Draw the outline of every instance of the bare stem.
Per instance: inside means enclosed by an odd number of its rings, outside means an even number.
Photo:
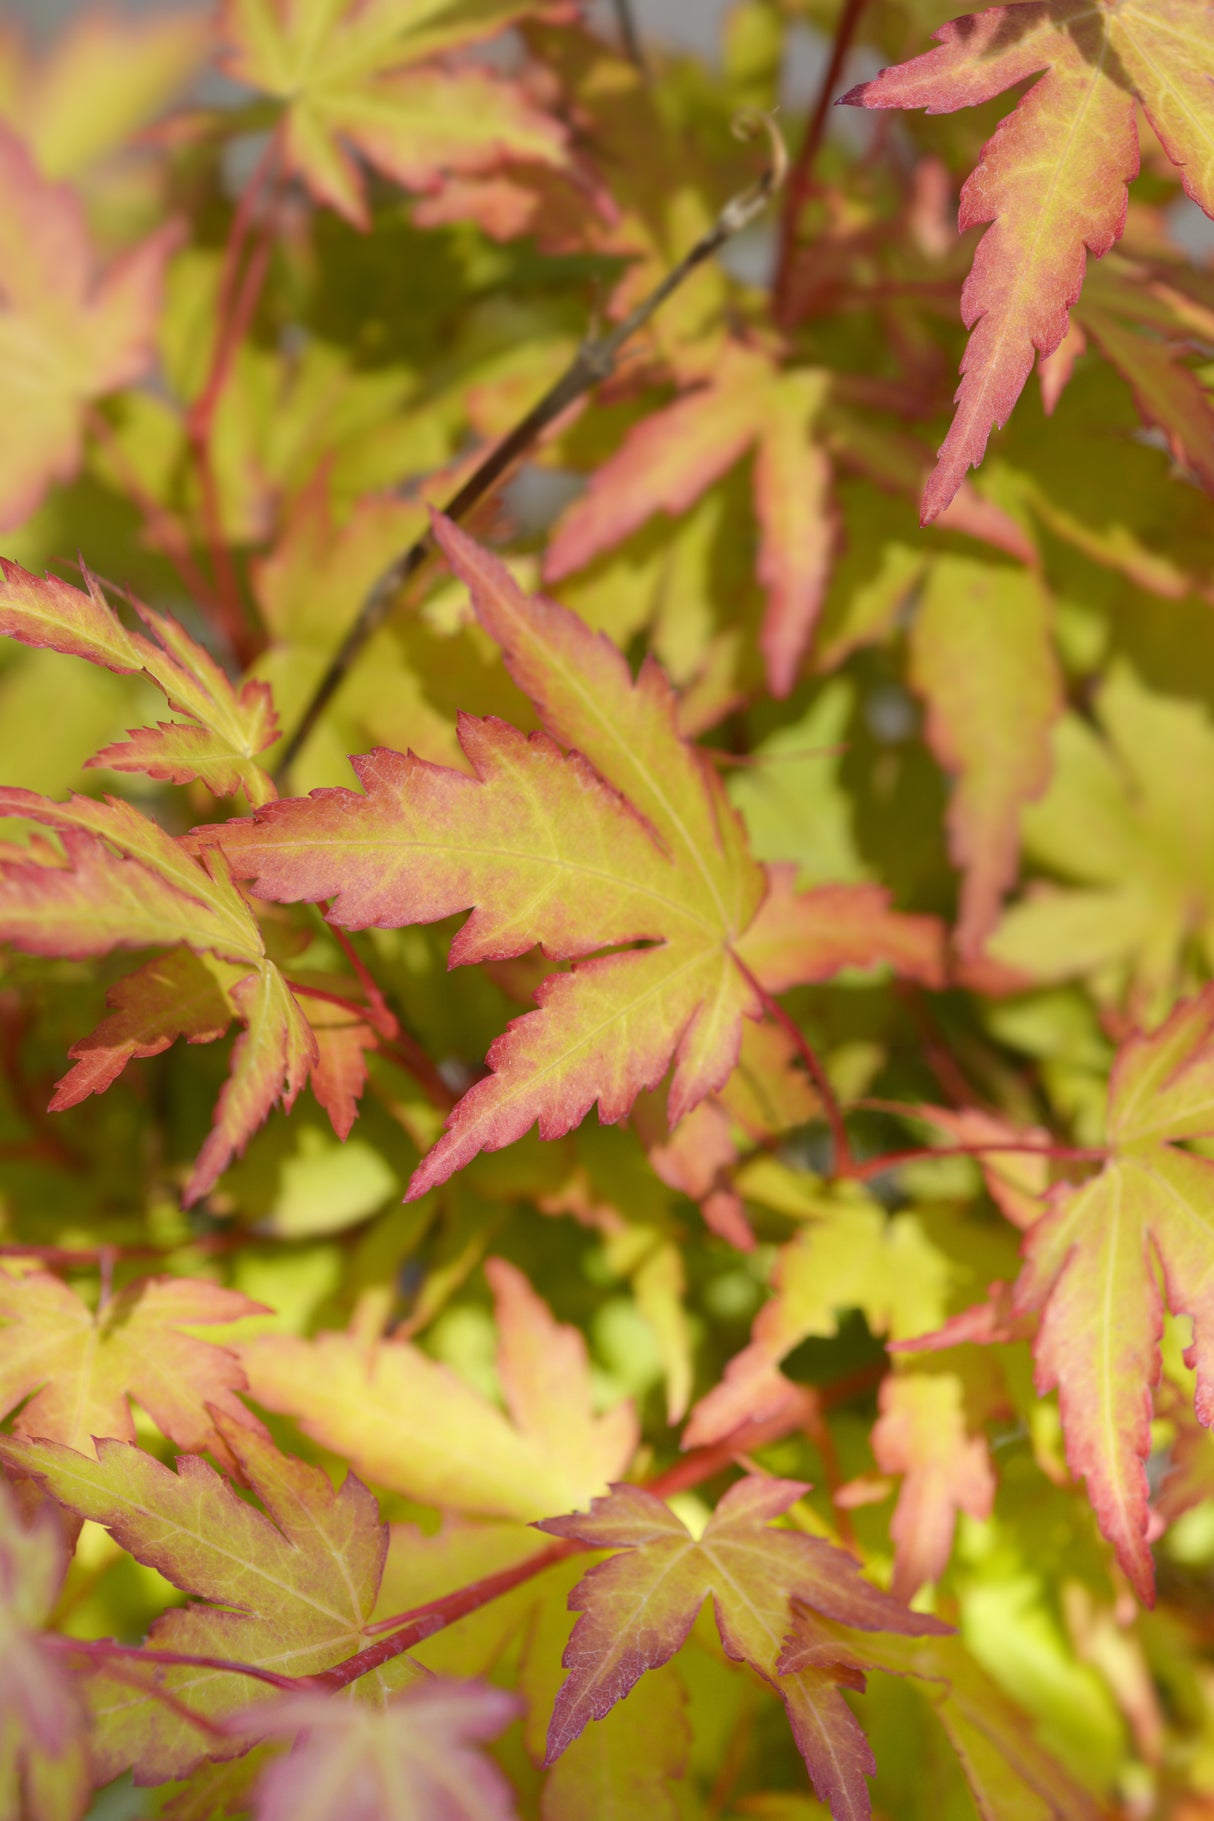
[[[812,187],[812,169],[825,132],[826,122],[845,63],[867,0],[846,0],[837,25],[831,54],[805,134],[790,172],[780,223],[780,240],[773,299],[773,312],[778,323],[785,323],[788,309],[788,295],[801,211]]]
[[[613,0],[620,38],[626,56],[648,81],[650,73],[648,63],[638,29],[631,0]]]
[[[713,225],[642,302],[608,333],[584,343],[564,373],[488,455],[443,509],[446,518],[458,522],[494,488],[571,404],[612,375],[622,349],[698,267],[759,215],[784,180],[788,157],[775,125],[768,116],[749,112],[738,116],[737,131],[764,130],[769,142],[769,161],[755,184],[726,204]],[[284,747],[275,774],[279,782],[287,772],[369,639],[385,622],[405,588],[435,548],[429,530],[383,572],[374,583]]]

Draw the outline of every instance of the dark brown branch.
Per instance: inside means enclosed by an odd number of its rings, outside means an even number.
[[[760,214],[784,180],[788,155],[771,117],[748,110],[734,124],[741,134],[764,130],[769,140],[769,162],[756,183],[726,204],[709,230],[641,303],[608,333],[584,343],[564,373],[504,439],[496,446],[443,509],[446,516],[458,523],[486,496],[574,402],[613,374],[620,351],[694,271]],[[429,530],[384,571],[372,587],[283,750],[275,776],[281,782],[369,639],[384,623],[400,595],[434,549]]]
[[[648,81],[650,72],[643,45],[638,30],[631,0],[613,0],[621,44],[626,56]]]

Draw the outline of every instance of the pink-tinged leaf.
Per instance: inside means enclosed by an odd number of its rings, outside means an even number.
[[[494,1298],[499,1340],[497,1367],[509,1415],[520,1433],[534,1439],[543,1451],[564,1463],[574,1484],[588,1486],[611,1474],[617,1461],[629,1463],[640,1438],[635,1408],[623,1400],[599,1417],[594,1415],[589,1360],[584,1338],[578,1329],[558,1323],[522,1272],[502,1258],[488,1258],[483,1269]]]
[[[870,1437],[877,1466],[884,1472],[905,1475],[889,1530],[895,1546],[894,1594],[909,1601],[922,1585],[939,1580],[951,1555],[957,1512],[962,1511],[981,1521],[991,1516],[996,1482],[984,1436],[970,1433],[966,1421],[963,1383],[954,1373],[912,1373],[892,1374],[883,1381],[879,1396],[879,1417]]]
[[[846,968],[868,968],[885,963],[901,975],[938,989],[944,982],[943,927],[932,917],[891,911],[887,891],[871,884],[826,886],[799,892],[795,889],[796,867],[781,862],[767,868],[770,890],[757,916],[734,947],[767,992],[778,993],[796,985],[828,979]]]
[[[489,1265],[499,1323],[498,1373],[508,1402],[509,1416],[408,1341],[386,1340],[371,1346],[352,1335],[328,1333],[309,1341],[276,1336],[260,1338],[241,1349],[252,1393],[262,1406],[294,1416],[311,1438],[349,1459],[370,1481],[417,1501],[479,1514],[527,1520],[586,1501],[629,1466],[637,1444],[636,1412],[626,1401],[596,1415],[586,1346],[577,1330],[559,1324],[512,1267],[495,1259]]]
[[[192,716],[191,721],[133,730],[130,742],[108,746],[88,763],[118,771],[141,772],[179,784],[199,778],[217,795],[230,796],[243,787],[255,806],[274,796],[274,786],[253,759],[277,738],[278,725],[268,684],[253,680],[237,690],[213,658],[172,620],[136,602],[135,609],[154,637],[127,632],[89,571],[82,571],[87,593],[47,575],[39,578],[0,558],[0,633],[35,647],[52,648],[122,673],[144,671],[166,696],[171,706]]]
[[[822,606],[839,535],[838,513],[833,500],[831,463],[821,447],[811,439],[811,423],[826,394],[826,374],[792,371],[771,389],[758,445],[754,479],[756,512],[761,532],[757,573],[769,596],[759,641],[770,689],[778,698],[790,694]]]
[[[316,1045],[317,1054],[310,1073],[310,1085],[316,1100],[327,1114],[337,1136],[344,1141],[353,1127],[367,1078],[367,1056],[376,1049],[379,1039],[371,1025],[355,1018],[343,1008],[306,996],[307,1017]]]
[[[432,1677],[391,1696],[382,1706],[335,1700],[320,1694],[290,1694],[250,1716],[247,1729],[261,1736],[299,1734],[288,1756],[273,1758],[256,1783],[253,1812],[257,1821],[422,1821],[518,1821],[514,1792],[499,1767],[478,1747],[497,1736],[521,1712],[519,1697],[485,1683]]]
[[[318,1058],[317,1042],[301,1009],[278,969],[267,965],[231,987],[231,998],[245,1026],[233,1048],[230,1070],[217,1102],[214,1124],[197,1158],[183,1195],[184,1204],[190,1207],[212,1188],[233,1157],[242,1153],[249,1139],[279,1103],[289,1112]]]
[[[592,1720],[602,1718],[646,1672],[668,1661],[684,1642],[704,1601],[711,1596],[725,1654],[750,1664],[784,1699],[813,1776],[818,1765],[821,1712],[811,1721],[818,1688],[781,1676],[777,1667],[791,1619],[790,1600],[796,1596],[816,1611],[861,1629],[890,1629],[917,1635],[948,1632],[939,1620],[914,1613],[863,1580],[850,1556],[803,1532],[769,1527],[806,1489],[797,1482],[751,1477],[738,1482],[723,1497],[698,1541],[656,1496],[632,1485],[615,1487],[610,1497],[595,1500],[589,1513],[545,1520],[539,1529],[620,1553],[588,1571],[570,1596],[570,1607],[581,1612],[563,1659],[569,1674],[556,1701],[549,1733],[547,1761],[552,1764]],[[863,1807],[840,1807],[838,1816],[863,1815]]]
[[[82,959],[103,955],[115,949],[165,945],[220,936],[201,900],[186,896],[177,885],[138,861],[116,853],[88,833],[68,829],[62,835],[67,866],[12,863],[0,865],[0,941],[6,941],[28,953]]]
[[[59,1657],[41,1641],[38,1628],[50,1618],[68,1562],[56,1513],[45,1503],[32,1515],[22,1509],[9,1486],[0,1479],[0,1628],[4,1641],[0,1656],[0,1803],[5,1814],[26,1821],[78,1821],[89,1806],[93,1788],[86,1737],[85,1717],[78,1690]]]
[[[78,197],[70,188],[43,179],[24,143],[5,125],[0,125],[0,417],[6,429],[0,452],[0,531],[16,528],[37,508],[51,482],[71,479],[79,468],[87,403],[137,379],[151,363],[165,264],[179,237],[172,224],[116,260],[101,274]]]
[[[1041,1393],[1058,1387],[1069,1465],[1085,1477],[1099,1522],[1142,1600],[1153,1599],[1145,1462],[1149,1450],[1152,1394],[1161,1372],[1159,1347],[1164,1306],[1193,1319],[1193,1342],[1185,1361],[1197,1371],[1196,1416],[1208,1427],[1214,1420],[1214,1301],[1208,1268],[1214,1236],[1214,1166],[1172,1142],[1214,1130],[1214,1054],[1210,1039],[1214,991],[1180,1005],[1158,1032],[1133,1037],[1120,1051],[1110,1082],[1107,1129],[1112,1151],[1101,1172],[1079,1188],[1055,1187],[1047,1213],[1026,1235],[1024,1268],[1015,1289],[1014,1313],[1041,1312],[1036,1379]],[[1156,1257],[1162,1266],[1164,1297],[1155,1278]]]
[[[623,1118],[640,1091],[655,1087],[674,1061],[670,1114],[676,1120],[724,1082],[738,1058],[743,1018],[759,1015],[753,990],[731,957],[731,945],[759,905],[763,880],[714,770],[677,731],[673,693],[661,670],[649,663],[635,684],[620,653],[563,609],[521,593],[501,563],[441,521],[436,535],[471,591],[480,622],[502,646],[511,674],[531,695],[552,733],[526,737],[499,720],[461,716],[460,739],[473,775],[381,750],[353,763],[366,791],[328,790],[262,808],[253,818],[194,831],[195,844],[217,844],[258,895],[286,901],[329,899],[329,917],[347,927],[393,927],[473,909],[451,947],[451,964],[518,957],[538,944],[552,958],[575,958],[577,967],[542,982],[537,1011],[515,1021],[489,1051],[490,1074],[467,1092],[409,1186],[414,1198],[486,1149],[501,1149],[538,1123],[541,1138],[563,1136],[597,1103],[604,1124]],[[556,737],[580,750],[562,753]]]
[[[0,1413],[6,1414],[27,1398],[16,1420],[15,1433],[58,1441],[84,1452],[96,1436],[134,1442],[135,1430],[128,1400],[133,1397],[168,1438],[193,1453],[209,1448],[222,1460],[228,1457],[207,1405],[241,1423],[250,1419],[235,1394],[245,1388],[245,1375],[234,1352],[184,1333],[191,1326],[229,1323],[267,1310],[240,1294],[202,1280],[183,1278],[143,1279],[126,1286],[95,1312],[72,1289],[44,1271],[13,1276],[0,1270]]]
[[[977,104],[1036,74],[1041,76],[985,146],[981,162],[962,188],[959,228],[990,222],[962,292],[962,319],[973,332],[963,360],[957,412],[923,496],[923,520],[930,523],[952,500],[968,468],[981,461],[991,429],[1006,422],[1038,353],[1048,356],[1061,344],[1082,283],[1088,252],[1099,258],[1119,239],[1124,226],[1128,185],[1139,169],[1132,94],[1110,72],[1121,40],[1111,9],[1094,9],[1084,0],[1031,0],[1031,4],[993,7],[940,28],[937,48],[850,91],[843,102],[877,108],[926,108],[935,114]],[[1140,15],[1144,7],[1136,3],[1120,11]]]
[[[751,1250],[755,1242],[740,1197],[728,1177],[738,1155],[731,1133],[729,1115],[720,1102],[714,1099],[703,1102],[667,1133],[663,1130],[642,1136],[652,1168],[662,1181],[696,1201],[710,1230],[741,1250]]]
[[[549,538],[544,565],[545,580],[556,581],[582,567],[638,529],[657,509],[678,516],[751,448],[764,422],[765,411],[774,397],[772,364],[764,357],[736,345],[730,345],[711,384],[684,396],[663,410],[645,417],[629,434],[618,452],[597,468],[585,492],[563,516]]]
[[[388,1539],[373,1497],[352,1475],[336,1490],[324,1471],[279,1453],[266,1436],[216,1414],[216,1426],[262,1508],[255,1508],[198,1455],[181,1456],[175,1473],[130,1443],[103,1439],[92,1457],[52,1442],[0,1436],[0,1459],[15,1473],[31,1476],[61,1505],[106,1527],[120,1546],[191,1596],[195,1602],[158,1617],[148,1635],[150,1649],[217,1657],[292,1676],[321,1672],[363,1649],[382,1574]],[[229,1744],[191,1723],[182,1708],[156,1697],[160,1688],[214,1722],[273,1698],[267,1685],[227,1671],[175,1666],[146,1672],[152,1685],[142,1694],[134,1666],[125,1663],[121,1679],[98,1668],[88,1676],[95,1769],[102,1783],[133,1767],[140,1782],[158,1783],[188,1775],[202,1759],[238,1756],[250,1742],[234,1735]],[[403,1658],[365,1677],[361,1691],[379,1700],[418,1672]]]
[[[791,1628],[777,1664],[794,1736],[807,1764],[818,1799],[828,1804],[834,1821],[862,1821],[872,1813],[866,1780],[877,1773],[877,1764],[866,1736],[841,1691],[845,1688],[863,1694],[867,1679],[845,1646],[817,1624],[811,1612],[794,1599]]]
[[[964,877],[956,939],[961,954],[976,953],[997,921],[1002,895],[1018,874],[1020,809],[1044,791],[1051,772],[1051,729],[1062,709],[1062,687],[1053,647],[1051,603],[1036,572],[944,555],[931,566],[912,633],[911,679],[928,704],[927,739],[940,764],[956,778],[948,819],[950,850]]]
[[[56,1085],[48,1110],[61,1111],[111,1086],[132,1059],[158,1055],[182,1035],[193,1044],[220,1039],[235,1015],[229,990],[244,974],[239,964],[224,963],[181,946],[153,959],[109,988],[106,999],[110,1013],[90,1036],[75,1043],[70,1050],[75,1065]]]
[[[478,68],[416,67],[434,53],[488,37],[535,7],[501,0],[474,8],[475,18],[419,21],[376,7],[349,15],[270,11],[258,0],[225,0],[221,27],[232,48],[226,67],[238,80],[282,100],[285,112],[282,140],[287,164],[315,196],[362,229],[369,225],[362,175],[347,147],[355,147],[384,175],[425,194],[440,188],[445,175],[490,173],[512,163],[551,169],[566,164],[565,130],[554,117],[537,109],[520,84]]]
[[[118,673],[135,673],[143,668],[145,660],[140,648],[142,641],[128,633],[110,607],[95,579],[85,570],[86,593],[50,574],[39,577],[0,557],[0,635],[12,637],[29,646],[52,649],[81,658]]]
[[[1063,393],[1069,384],[1080,356],[1086,351],[1087,341],[1080,323],[1072,316],[1066,333],[1062,341],[1052,353],[1039,359],[1038,376],[1043,408],[1047,416],[1052,416]]]

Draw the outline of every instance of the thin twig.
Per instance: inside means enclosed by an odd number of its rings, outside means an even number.
[[[204,1655],[150,1649],[144,1646],[127,1646],[108,1639],[84,1640],[47,1632],[41,1640],[69,1654],[80,1654],[95,1658],[116,1658],[133,1659],[144,1665],[171,1667],[199,1667],[255,1679],[284,1691],[297,1691],[324,1682],[319,1678],[284,1675],[239,1661]]]
[[[637,26],[631,0],[613,0],[620,38],[626,56],[647,81],[650,77],[649,66]]]
[[[749,110],[739,115],[734,128],[741,133],[764,130],[769,140],[769,162],[756,183],[725,205],[712,227],[635,309],[608,333],[584,343],[566,370],[523,418],[493,449],[443,509],[446,517],[458,522],[483,499],[573,403],[613,374],[620,351],[694,271],[761,213],[786,177],[787,153],[772,118]],[[289,769],[367,642],[384,623],[402,592],[433,551],[429,529],[379,576],[373,585],[283,749],[275,775],[279,781]]]
[[[773,313],[777,321],[783,323],[788,309],[788,296],[800,214],[812,187],[812,169],[825,132],[825,125],[839,80],[867,0],[846,0],[837,26],[830,59],[802,142],[790,172],[780,223],[780,243],[773,292]]]

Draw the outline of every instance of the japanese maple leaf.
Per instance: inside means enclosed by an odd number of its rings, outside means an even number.
[[[990,221],[962,293],[962,317],[973,332],[962,364],[958,409],[922,498],[923,522],[936,518],[954,496],[968,468],[981,461],[992,427],[1005,424],[1037,355],[1049,356],[1064,339],[1070,307],[1080,295],[1088,252],[1099,258],[1120,239],[1125,223],[1128,185],[1140,166],[1135,104],[1141,106],[1190,197],[1214,217],[1214,0],[1122,0],[1114,6],[1089,0],[1032,0],[958,18],[936,33],[939,47],[848,92],[843,103],[878,108],[917,108],[938,114],[985,102],[1031,76],[1041,76],[997,130],[961,192],[960,229]]]
[[[1035,570],[947,555],[937,558],[929,569],[911,632],[911,681],[927,701],[927,740],[943,766],[958,778],[947,817],[951,852],[964,873],[956,940],[962,954],[976,952],[997,920],[1001,897],[1018,872],[1020,821],[1025,804],[1041,795],[1049,780],[1051,761],[1050,731],[1062,708],[1060,677],[1053,648],[1051,602]]]
[[[31,1516],[21,1510],[11,1488],[0,1478],[0,1813],[33,1821],[78,1821],[88,1806],[93,1791],[82,1703],[63,1662],[40,1639],[39,1633],[55,1605],[67,1564],[67,1553],[54,1509],[45,1503]]]
[[[412,1499],[458,1510],[528,1520],[583,1503],[628,1467],[637,1444],[636,1412],[626,1401],[596,1415],[585,1340],[577,1329],[558,1323],[521,1273],[502,1259],[489,1259],[485,1271],[494,1294],[499,1335],[497,1370],[507,1402],[508,1417],[455,1374],[406,1341],[389,1339],[372,1346],[354,1335],[331,1333],[307,1340],[269,1335],[246,1344],[242,1354],[253,1395],[263,1407],[295,1416],[310,1437],[347,1458],[369,1481]]]
[[[242,788],[253,805],[274,796],[274,785],[255,760],[279,734],[271,693],[267,683],[250,680],[237,689],[210,655],[174,621],[135,601],[134,609],[153,637],[128,631],[108,603],[96,579],[85,570],[83,591],[49,574],[39,578],[0,557],[0,633],[36,648],[47,648],[78,657],[120,674],[146,674],[188,720],[132,730],[130,741],[108,746],[87,763],[115,771],[140,772],[179,784],[199,779],[218,796],[230,796]]]
[[[518,1697],[484,1682],[431,1678],[390,1697],[378,1708],[316,1695],[289,1695],[253,1718],[259,1734],[299,1733],[290,1755],[271,1761],[256,1785],[253,1813],[257,1821],[444,1821],[516,1821],[514,1791],[497,1765],[477,1747],[500,1734],[520,1710]]]
[[[132,1057],[156,1054],[181,1035],[198,1042],[220,1036],[233,1016],[243,1023],[212,1127],[186,1186],[186,1203],[200,1199],[280,1099],[290,1107],[317,1059],[316,1041],[280,970],[267,958],[260,929],[217,854],[202,863],[152,821],[116,799],[98,803],[79,796],[62,805],[20,789],[0,789],[0,815],[29,818],[59,830],[66,861],[0,858],[0,937],[27,953],[85,959],[122,947],[187,948],[193,960],[175,954],[147,964],[120,982],[111,995],[112,1013],[90,1038],[72,1048],[77,1064],[59,1084],[51,1106],[56,1111],[108,1086]]]
[[[917,485],[922,465],[905,437],[891,431],[887,450],[878,454],[847,412],[846,378],[813,368],[784,369],[760,350],[731,342],[722,351],[709,382],[637,424],[617,453],[597,468],[585,492],[556,526],[545,557],[545,579],[556,582],[626,537],[658,510],[680,514],[748,452],[754,449],[754,504],[760,530],[758,573],[769,597],[759,641],[770,689],[780,697],[791,692],[821,608],[838,543],[838,515],[832,477],[836,463],[857,468],[884,485]],[[966,494],[949,522],[1022,548],[1014,526],[992,507],[983,519],[977,501]]]
[[[208,59],[212,27],[204,16],[174,10],[135,16],[88,9],[67,17],[48,40],[31,49],[17,36],[6,40],[4,113],[28,144],[43,174],[53,179],[72,178],[98,160],[127,146],[133,134],[166,106]]]
[[[911,1599],[922,1585],[938,1580],[949,1562],[958,1512],[963,1512],[980,1521],[990,1517],[994,1505],[995,1477],[986,1440],[967,1419],[964,1381],[958,1373],[947,1371],[892,1373],[883,1380],[879,1395],[879,1413],[870,1441],[880,1470],[905,1476],[889,1529],[895,1550],[894,1593],[902,1598]]]
[[[460,740],[473,776],[381,750],[353,762],[365,794],[335,788],[263,807],[253,817],[193,831],[196,843],[216,843],[257,895],[281,901],[329,901],[329,919],[346,928],[396,927],[475,907],[451,946],[451,965],[520,956],[539,943],[547,957],[576,962],[538,990],[539,1010],[515,1021],[489,1051],[490,1074],[466,1093],[409,1185],[409,1197],[421,1195],[485,1149],[499,1150],[539,1122],[541,1138],[561,1137],[598,1101],[601,1122],[613,1123],[675,1063],[668,1107],[675,1121],[724,1083],[738,1059],[743,1018],[762,1014],[761,993],[825,975],[857,958],[857,937],[838,936],[813,895],[774,889],[764,905],[767,877],[748,852],[744,830],[709,762],[677,730],[675,697],[660,667],[648,660],[635,683],[620,652],[564,608],[521,593],[505,566],[441,519],[436,532],[452,565],[470,588],[479,621],[501,646],[510,675],[534,702],[548,732],[527,737],[494,718],[460,717]],[[886,912],[879,939],[924,948],[939,926]]]
[[[769,1525],[808,1489],[801,1483],[756,1477],[743,1478],[724,1495],[698,1541],[662,1500],[638,1487],[621,1485],[593,1503],[589,1513],[544,1520],[539,1529],[619,1553],[588,1571],[570,1597],[570,1608],[581,1611],[563,1660],[569,1674],[556,1701],[548,1738],[548,1763],[557,1759],[591,1720],[601,1718],[631,1689],[645,1671],[667,1662],[683,1644],[705,1600],[710,1597],[726,1655],[749,1664],[780,1693],[816,1790],[837,1819],[870,1814],[865,1777],[874,1767],[869,1753],[856,1750],[855,1726],[844,1728],[839,1711],[838,1678],[817,1665],[805,1673],[781,1674],[777,1664],[791,1624],[792,1598],[849,1626],[919,1635],[949,1631],[939,1620],[915,1613],[863,1580],[852,1558],[819,1539]]]
[[[369,223],[362,178],[348,148],[356,148],[374,168],[408,188],[424,192],[439,188],[445,175],[489,172],[510,161],[554,167],[564,164],[564,131],[557,121],[531,104],[518,84],[479,67],[456,69],[429,60],[489,36],[526,14],[544,10],[538,0],[490,0],[465,17],[430,0],[367,0],[355,9],[333,6],[330,0],[225,0],[220,27],[232,48],[225,64],[231,76],[282,101],[284,113],[284,149],[287,166],[315,195],[361,228]]]
[[[1214,760],[1214,726],[1202,704],[1152,693],[1125,664],[1115,663],[1094,698],[1095,718],[1105,738],[1086,719],[1068,713],[1052,729],[1053,775],[1045,795],[1022,810],[1021,823],[1025,852],[1057,881],[1036,883],[1006,911],[986,946],[997,962],[1039,981],[1088,975],[1102,997],[1125,996],[1151,1013],[1171,1004],[1190,943],[1208,960],[1214,955],[1214,814],[1204,781]]]
[[[72,479],[80,465],[85,414],[89,403],[139,378],[151,363],[165,263],[179,236],[171,223],[118,258],[102,274],[76,192],[42,178],[28,149],[10,128],[0,123],[0,419],[5,425],[0,451],[0,532],[17,527],[37,508],[52,482]]]
[[[1145,1461],[1150,1447],[1151,1393],[1159,1378],[1163,1305],[1193,1319],[1193,1342],[1184,1359],[1197,1373],[1195,1407],[1201,1423],[1214,1426],[1214,1312],[1210,1266],[1214,1250],[1214,1164],[1180,1147],[1185,1140],[1214,1133],[1214,988],[1179,1006],[1158,1030],[1134,1036],[1119,1052],[1111,1074],[1105,1125],[1108,1162],[1083,1186],[1057,1185],[1048,1196],[1048,1211],[1026,1233],[1024,1268],[1014,1290],[1014,1313],[1041,1312],[1036,1350],[1038,1391],[1058,1389],[1069,1464],[1085,1478],[1098,1521],[1140,1597],[1151,1604],[1154,1578],[1147,1541],[1148,1489]],[[1156,1282],[1156,1260],[1163,1271],[1163,1297]]]
[[[224,1447],[206,1405],[247,1423],[247,1414],[235,1394],[245,1388],[245,1375],[234,1352],[193,1337],[186,1331],[190,1326],[226,1323],[266,1311],[263,1305],[206,1280],[167,1277],[141,1280],[124,1287],[95,1312],[59,1278],[42,1271],[19,1274],[0,1271],[0,1416],[27,1398],[15,1424],[17,1433],[60,1441],[76,1449],[86,1449],[94,1437],[107,1436],[134,1442],[135,1431],[128,1400],[133,1397],[168,1438],[193,1453],[209,1448],[224,1460]]]
[[[31,1476],[61,1505],[106,1527],[124,1549],[200,1602],[166,1612],[150,1627],[148,1648],[239,1662],[290,1676],[321,1672],[363,1649],[385,1559],[387,1534],[374,1499],[352,1475],[336,1490],[323,1471],[281,1454],[267,1438],[216,1413],[216,1425],[263,1509],[254,1507],[197,1454],[179,1457],[176,1473],[130,1443],[103,1439],[92,1457],[50,1441],[0,1437],[0,1457],[12,1471]],[[203,1757],[235,1757],[250,1747],[248,1736],[224,1740],[190,1722],[186,1708],[217,1722],[273,1697],[269,1685],[226,1670],[181,1666],[155,1668],[156,1683],[178,1698],[174,1707],[132,1685],[128,1659],[121,1679],[100,1669],[86,1678],[85,1691],[93,1717],[92,1747],[97,1773],[103,1783],[132,1765],[139,1781],[160,1782],[186,1775]],[[418,1672],[402,1657],[360,1679],[359,1694],[379,1700]]]

